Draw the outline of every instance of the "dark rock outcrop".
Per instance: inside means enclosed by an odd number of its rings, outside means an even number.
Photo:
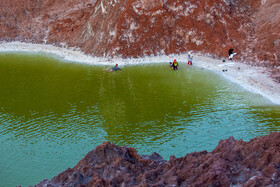
[[[52,187],[57,186],[232,186],[236,185],[249,186],[280,186],[280,135],[277,131],[269,135],[253,139],[248,142],[237,140],[231,137],[228,139],[220,141],[218,146],[211,152],[204,151],[188,154],[184,157],[178,158],[171,156],[168,162],[164,160],[156,153],[149,156],[139,156],[134,148],[119,147],[108,142],[106,142],[87,154],[74,168],[66,170],[50,180],[45,180],[38,184],[37,187],[46,186]]]

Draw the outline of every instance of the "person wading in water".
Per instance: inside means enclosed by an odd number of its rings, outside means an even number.
[[[179,65],[177,61],[176,60],[175,58],[174,61],[172,65],[173,70],[177,70]]]
[[[110,72],[118,70],[122,70],[118,67],[118,65],[117,63],[114,67],[105,69],[105,71],[109,71]]]

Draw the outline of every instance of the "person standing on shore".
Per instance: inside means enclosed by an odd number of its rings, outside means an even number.
[[[228,52],[229,54],[229,60],[232,60],[233,58],[237,53],[234,53],[232,47],[231,50],[230,48]]]
[[[191,50],[188,54],[188,65],[192,65],[193,55],[193,51]]]

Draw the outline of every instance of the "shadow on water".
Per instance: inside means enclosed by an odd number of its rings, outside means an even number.
[[[36,55],[0,54],[0,121],[1,125],[0,134],[0,146],[4,153],[0,158],[0,167],[1,171],[0,180],[8,185],[32,185],[45,178],[50,178],[68,167],[72,167],[89,151],[104,141],[110,141],[121,146],[125,145],[135,147],[140,154],[150,154],[155,151],[161,154],[166,160],[171,155],[182,156],[193,151],[212,150],[217,144],[219,140],[233,136],[238,139],[242,138],[246,140],[265,134],[272,130],[279,130],[280,118],[280,107],[273,105],[260,96],[252,94],[208,71],[180,63],[180,69],[175,71],[170,69],[167,64],[154,64],[122,67],[121,71],[109,73],[102,70],[108,67],[100,66],[91,66],[72,63],[60,62],[52,58]]]

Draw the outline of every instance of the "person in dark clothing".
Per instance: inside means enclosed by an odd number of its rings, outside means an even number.
[[[179,65],[177,61],[176,60],[175,58],[174,61],[172,65],[173,69],[173,70],[177,70]]]
[[[233,48],[229,49],[228,54],[229,52],[229,56],[233,53],[233,49],[231,49]]]
[[[238,53],[234,53],[232,47],[231,50],[230,48],[228,52],[229,54],[229,60],[232,60],[235,54],[236,55]]]

